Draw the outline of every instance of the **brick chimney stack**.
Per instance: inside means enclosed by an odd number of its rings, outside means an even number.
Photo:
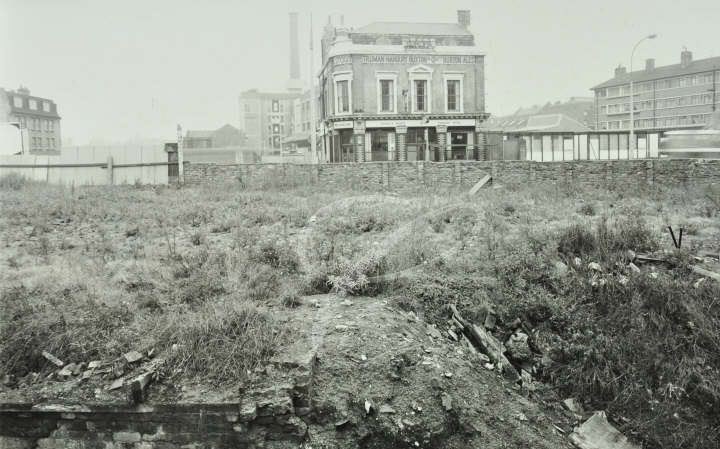
[[[648,58],[650,59],[646,59],[646,63],[645,70],[647,71],[651,71],[655,69],[655,59],[653,58]]]
[[[469,10],[458,10],[457,12],[458,24],[465,28],[469,27],[471,23],[471,11]]]
[[[627,70],[624,66],[620,65],[615,70],[615,77],[619,77],[624,75],[627,74]]]
[[[681,66],[684,68],[688,67],[691,64],[692,60],[692,52],[687,50],[688,49],[684,49],[681,53]]]

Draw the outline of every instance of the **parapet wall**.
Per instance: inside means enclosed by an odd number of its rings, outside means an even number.
[[[653,184],[670,185],[720,183],[720,160],[686,159],[645,159],[641,160],[547,162],[519,161],[462,161],[440,162],[380,162],[329,164],[227,164],[189,163],[185,169],[185,182],[189,185],[208,185],[233,182],[249,187],[319,185],[326,187],[397,190],[402,191],[426,187],[469,188],[487,174],[491,175],[494,183],[506,185],[517,185],[543,183],[561,183],[619,188]]]

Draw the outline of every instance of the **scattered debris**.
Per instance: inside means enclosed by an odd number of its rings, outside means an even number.
[[[438,339],[442,338],[442,334],[437,328],[435,325],[428,325],[427,328],[427,334],[434,338]]]
[[[109,387],[108,390],[112,391],[120,388],[124,385],[124,381],[121,377],[120,379],[116,379]]]
[[[452,397],[447,394],[443,394],[441,397],[441,401],[442,405],[446,412],[447,411],[451,411],[452,409]]]
[[[562,401],[562,402],[566,409],[571,412],[578,415],[582,415],[584,412],[583,407],[573,398],[568,398]]]
[[[128,401],[131,405],[137,404],[145,402],[147,394],[147,388],[155,376],[155,372],[150,371],[140,375],[130,381],[126,386],[126,393]]]
[[[41,355],[56,366],[59,367],[63,367],[64,363],[59,359],[50,353],[46,351],[42,351]]]
[[[393,407],[387,404],[382,404],[379,409],[379,413],[382,414],[391,414],[395,413],[395,411]]]
[[[608,422],[604,411],[600,411],[594,413],[591,417],[580,426],[575,428],[573,432],[570,436],[572,442],[582,449],[639,449],[639,447],[629,442],[626,437]]]
[[[556,261],[555,264],[555,276],[560,277],[561,277],[567,274],[569,270],[566,264],[560,261]]]
[[[635,273],[640,273],[641,270],[632,262],[631,261],[628,265],[629,268]]]
[[[141,360],[143,356],[140,352],[136,351],[131,351],[123,355],[123,357],[127,362],[131,364]]]
[[[699,275],[714,279],[715,280],[719,282],[720,282],[720,274],[710,271],[698,266],[692,265],[691,264],[690,268],[693,272]]]
[[[368,401],[370,400],[365,400],[364,405],[365,410],[368,415],[372,412],[374,407],[373,406],[372,402]]]
[[[458,341],[459,340],[458,336],[452,329],[448,329],[448,334],[454,341]]]
[[[520,330],[516,330],[508,339],[505,344],[509,355],[514,359],[518,361],[528,361],[532,360],[532,352],[528,344],[528,335]]]
[[[492,179],[490,175],[486,175],[478,181],[470,190],[469,193],[470,195],[474,195],[486,184]]]
[[[602,272],[603,270],[600,264],[596,262],[591,262],[588,264],[588,268],[595,271]]]
[[[335,428],[338,429],[342,429],[346,427],[350,422],[351,421],[347,418],[342,418],[334,423]]]
[[[455,306],[451,304],[450,307],[454,317],[463,327],[464,331],[468,333],[473,339],[480,349],[483,352],[499,367],[509,380],[515,381],[519,380],[520,376],[504,354],[505,350],[504,345],[482,327],[472,325],[461,316]]]

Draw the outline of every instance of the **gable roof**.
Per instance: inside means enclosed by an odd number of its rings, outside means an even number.
[[[187,138],[211,138],[214,131],[206,130],[187,130],[186,137]]]
[[[525,126],[514,131],[518,132],[583,132],[591,130],[587,126],[563,114],[545,114],[541,115],[535,115],[528,118]]]
[[[684,67],[680,64],[676,64],[657,67],[652,70],[641,70],[628,73],[610,79],[592,88],[592,90],[609,87],[627,84],[632,80],[634,82],[640,82],[664,78],[684,75],[715,70],[720,69],[720,56],[692,61],[688,66]]]
[[[472,34],[468,29],[456,23],[420,23],[398,22],[374,22],[351,31],[350,34],[379,34],[402,35],[420,35],[443,36],[471,36]]]

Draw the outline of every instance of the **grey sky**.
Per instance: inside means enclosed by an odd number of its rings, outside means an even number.
[[[237,97],[240,91],[255,87],[266,89],[284,88],[288,75],[288,11],[301,13],[301,49],[308,50],[307,15],[312,12],[317,43],[328,13],[344,14],[346,26],[361,26],[371,21],[390,20],[454,22],[457,9],[472,9],[472,28],[479,46],[487,52],[486,83],[488,113],[502,115],[524,106],[591,94],[588,88],[609,78],[619,62],[628,65],[633,44],[645,34],[658,33],[659,39],[643,43],[636,53],[635,65],[642,68],[645,58],[655,57],[658,65],[677,63],[683,45],[693,52],[696,59],[720,55],[720,4],[718,0],[575,1],[561,0],[406,1],[376,0],[352,1],[326,0],[281,1],[203,0],[0,0],[0,86],[12,89],[26,84],[33,94],[53,98],[58,104],[64,137],[72,138],[74,144],[126,141],[147,138],[173,138],[177,122],[190,129],[216,128],[226,123],[238,125]],[[302,55],[303,73],[307,74],[307,55]]]

